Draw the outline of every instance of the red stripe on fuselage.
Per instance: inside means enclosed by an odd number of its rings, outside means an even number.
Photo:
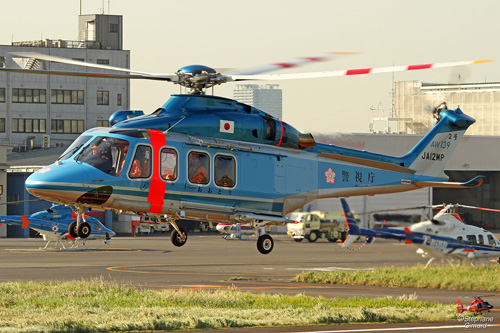
[[[282,124],[281,120],[278,119],[279,123],[280,121],[281,128],[281,132],[280,139],[278,145],[279,146],[280,146],[282,141],[283,135],[283,122]]]
[[[149,213],[161,213],[163,205],[166,186],[166,182],[161,179],[160,172],[160,164],[158,160],[160,155],[160,149],[166,145],[166,140],[165,136],[162,131],[147,129],[151,137],[151,142],[153,149],[153,173],[150,182],[149,192],[148,196],[148,200],[151,204]]]

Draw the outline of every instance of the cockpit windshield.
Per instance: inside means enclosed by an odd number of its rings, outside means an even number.
[[[87,142],[88,142],[91,137],[92,136],[87,135],[83,135],[79,137],[78,137],[58,159],[58,161],[60,161],[65,160],[69,158],[77,151]]]
[[[91,141],[89,145],[87,145],[75,159],[75,160],[86,163],[104,172],[113,176],[118,176],[121,174],[128,151],[129,147],[129,142],[125,140],[121,139],[106,137],[97,137]]]

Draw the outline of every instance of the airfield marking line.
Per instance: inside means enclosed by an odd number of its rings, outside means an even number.
[[[155,274],[176,275],[184,275],[189,274],[186,272],[160,272],[144,271],[122,270],[118,269],[114,269],[114,267],[109,267],[105,269],[107,270],[117,272],[131,273],[146,274]],[[245,276],[271,277],[276,277],[287,278],[291,276],[287,275],[271,275],[259,274],[255,273],[257,274],[245,274]],[[227,272],[229,273],[203,273],[203,275],[210,276],[228,276],[239,275],[231,272]]]
[[[394,331],[404,331],[419,330],[423,330],[454,329],[468,329],[463,325],[445,325],[443,326],[431,326],[411,327],[407,327],[385,328],[377,328],[355,329],[338,330],[318,331],[302,331],[302,333],[338,333],[361,332],[371,332]],[[491,324],[487,327],[500,326],[500,324]]]
[[[77,249],[79,248],[56,249],[44,249],[40,248],[38,249],[32,248],[34,249],[3,249],[10,253],[19,254],[23,254],[30,253],[28,254],[39,253],[49,253],[53,254],[66,253],[80,253],[82,252],[87,253],[91,251],[98,252],[142,252],[142,249],[119,249],[121,248],[115,249],[87,249],[83,248]]]

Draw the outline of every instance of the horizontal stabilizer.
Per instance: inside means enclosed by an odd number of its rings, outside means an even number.
[[[461,183],[457,182],[442,182],[422,181],[418,181],[414,182],[414,185],[421,187],[425,187],[448,188],[472,188],[477,187],[483,184],[485,176],[478,176],[466,182]]]
[[[342,245],[342,248],[346,248],[349,247],[349,246],[360,238],[358,235],[348,235],[348,236]]]

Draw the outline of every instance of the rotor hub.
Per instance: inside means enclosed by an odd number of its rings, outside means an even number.
[[[205,94],[206,89],[225,82],[224,76],[218,73],[212,68],[207,66],[201,65],[189,65],[181,68],[176,72],[178,79],[175,83],[179,84],[189,89],[189,94]]]

